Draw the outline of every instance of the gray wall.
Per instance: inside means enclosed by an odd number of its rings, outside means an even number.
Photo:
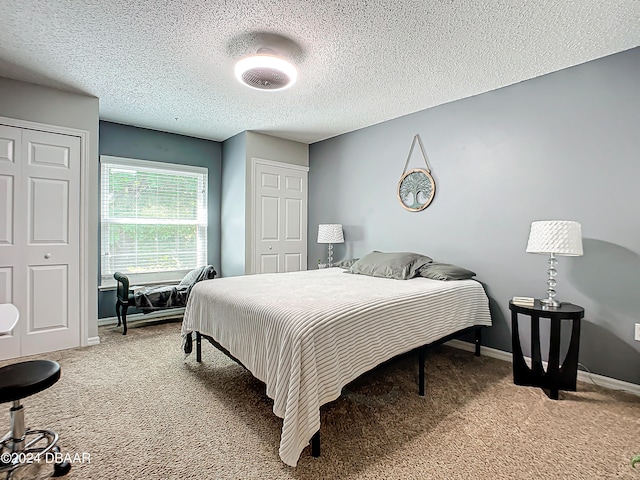
[[[307,144],[275,137],[269,135],[248,131],[246,134],[246,156],[249,169],[252,157],[303,166],[309,166],[309,150]]]
[[[222,227],[221,256],[221,276],[228,276],[245,275],[245,202],[246,180],[246,132],[243,132],[223,142],[222,155],[223,160],[222,175],[222,211],[221,215]]]
[[[385,251],[415,251],[474,270],[491,298],[494,326],[486,333],[487,346],[511,352],[508,300],[514,295],[545,297],[547,257],[524,253],[532,220],[556,219],[577,221],[582,224],[584,257],[559,257],[558,299],[582,305],[587,310],[581,333],[580,362],[595,373],[640,385],[640,342],[634,341],[634,323],[640,321],[637,297],[640,284],[640,213],[637,186],[640,175],[640,48],[635,49],[477,96],[433,108],[310,145],[309,258],[321,258],[327,247],[315,243],[318,223],[343,222],[346,244],[335,246],[335,259],[360,256],[376,248]],[[416,213],[406,211],[397,203],[396,190],[414,134],[421,134],[437,186],[435,200],[426,210]],[[414,153],[411,166],[418,166],[422,158]],[[529,345],[529,331],[525,328],[523,343]]]
[[[209,224],[207,234],[208,238],[208,260],[216,269],[220,269],[221,209],[222,174],[222,148],[219,142],[190,137],[107,122],[100,120],[99,147],[99,155],[106,155],[196,166],[208,168],[208,206]],[[111,290],[99,292],[99,318],[111,317],[115,316],[115,292]],[[99,266],[99,253],[96,257]]]
[[[98,238],[97,234],[98,218],[98,127],[98,118],[99,100],[94,97],[80,95],[0,77],[0,116],[35,122],[89,131],[88,141],[89,167],[85,173],[91,186],[86,205],[90,214],[86,247],[89,258],[96,258],[98,254]],[[98,337],[97,312],[97,265],[91,262],[86,268],[87,276],[85,280],[87,289],[88,315],[88,338]]]

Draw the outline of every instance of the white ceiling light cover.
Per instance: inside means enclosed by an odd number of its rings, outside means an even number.
[[[268,90],[273,91],[286,89],[293,85],[297,79],[297,70],[293,64],[283,58],[274,55],[258,53],[254,55],[243,58],[236,63],[235,70],[236,78],[242,83],[251,88],[262,90]]]

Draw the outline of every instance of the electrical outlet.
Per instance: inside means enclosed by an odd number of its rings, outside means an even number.
[[[640,323],[636,323],[635,326],[635,334],[634,338],[636,341],[640,341]]]

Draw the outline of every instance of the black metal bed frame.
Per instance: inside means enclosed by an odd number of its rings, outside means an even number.
[[[418,385],[418,394],[425,397],[425,362],[427,349],[440,345],[449,341],[473,332],[474,334],[475,356],[480,356],[481,338],[481,329],[486,326],[476,325],[453,333],[431,343],[423,345],[408,352],[392,358],[390,361],[402,355],[413,354],[415,351],[418,355],[418,367],[419,372]],[[230,352],[222,346],[211,337],[196,331],[196,361],[201,363],[202,359],[201,350],[202,338],[204,338],[223,353],[241,366],[246,369],[242,362],[229,353]],[[320,431],[318,430],[313,436],[311,440],[311,455],[314,457],[320,457]]]

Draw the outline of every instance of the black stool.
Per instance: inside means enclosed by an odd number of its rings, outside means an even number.
[[[51,458],[55,459],[61,451],[57,448],[58,434],[50,430],[25,429],[24,408],[21,403],[21,399],[47,389],[58,381],[60,377],[60,365],[56,362],[48,360],[34,360],[10,365],[0,368],[0,403],[13,402],[10,411],[11,431],[0,440],[0,473],[7,473],[6,480],[10,479],[16,469],[37,461],[50,463],[54,464],[54,477],[67,474],[72,466],[69,462],[63,461],[57,463],[47,461]]]

